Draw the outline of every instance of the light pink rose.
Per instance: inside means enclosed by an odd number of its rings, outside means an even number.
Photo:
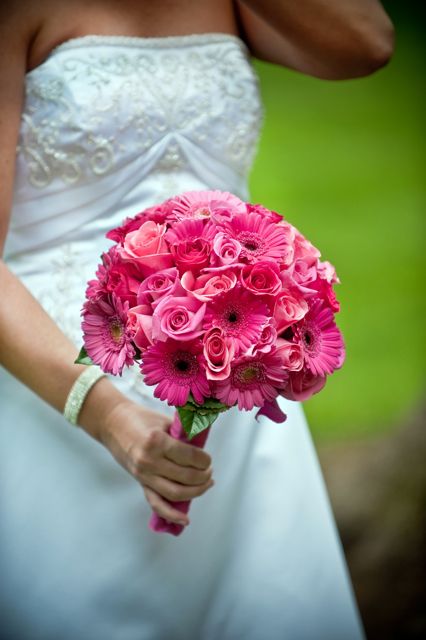
[[[159,271],[150,275],[140,284],[137,299],[139,304],[148,303],[155,307],[159,300],[161,298],[165,295],[185,295],[185,290],[181,287],[176,267],[172,267],[172,268]]]
[[[294,227],[293,227],[295,235],[294,240],[294,254],[295,260],[306,260],[311,263],[317,261],[321,255],[320,251],[313,245]]]
[[[285,369],[292,371],[300,371],[303,367],[304,362],[302,349],[298,343],[294,343],[283,339],[278,337],[277,342],[277,351],[282,359],[283,365]]]
[[[141,304],[128,310],[128,324],[134,333],[133,341],[138,348],[142,351],[153,343],[152,330],[152,310],[150,304]]]
[[[308,304],[302,296],[293,295],[285,293],[276,299],[274,314],[278,334],[282,333],[289,326],[300,320],[305,316],[309,309]]]
[[[165,296],[160,301],[156,307],[153,314],[153,339],[164,341],[169,337],[179,340],[191,340],[204,333],[201,324],[204,316],[206,305],[193,297]]]
[[[260,351],[261,352],[266,353],[270,352],[273,346],[275,346],[277,339],[277,333],[274,320],[271,318],[267,324],[264,327],[258,342],[253,349],[253,354]]]
[[[231,362],[234,356],[235,350],[232,341],[224,335],[223,331],[219,328],[213,327],[205,333],[203,340],[203,351],[207,366],[206,371],[206,378],[212,380],[223,380],[229,377],[231,370]]]
[[[330,262],[326,261],[321,261],[323,262],[318,262],[317,269],[318,274],[320,278],[326,280],[329,284],[341,283],[337,275],[334,266]]]
[[[317,260],[313,258],[307,259],[297,259],[294,263],[292,269],[292,277],[294,281],[298,286],[306,288],[307,286],[309,289],[309,285],[316,280],[317,276]]]
[[[286,388],[282,390],[279,394],[290,400],[297,401],[304,401],[310,398],[314,394],[320,391],[324,386],[326,382],[326,377],[314,375],[309,369],[303,369],[302,371],[291,371]]]
[[[217,255],[217,261],[219,265],[229,265],[237,261],[241,251],[241,245],[237,240],[230,237],[223,232],[218,232],[215,236],[213,242],[213,250],[216,257]]]
[[[166,201],[158,205],[153,206],[144,210],[133,216],[125,219],[120,226],[109,231],[106,235],[106,237],[118,243],[122,244],[126,235],[130,232],[139,229],[142,224],[147,221],[151,221],[162,224],[166,221],[166,219],[170,212],[169,201]]]
[[[181,273],[189,270],[197,272],[209,264],[211,248],[211,243],[207,240],[203,238],[194,238],[171,245],[171,251],[176,264]]]
[[[240,279],[244,287],[256,295],[266,296],[265,295],[277,296],[282,289],[282,284],[279,275],[279,267],[274,263],[270,261],[263,261],[253,264],[248,264],[243,267],[240,273]]]
[[[121,256],[124,260],[128,260],[136,262],[145,276],[160,270],[171,267],[173,263],[172,255],[170,253],[164,235],[166,231],[166,225],[156,223],[152,221],[146,221],[139,229],[130,232],[125,236],[123,246],[118,248]]]
[[[203,274],[195,278],[191,271],[186,271],[181,278],[181,286],[192,296],[203,302],[207,302],[211,300],[216,296],[233,288],[237,282],[237,276],[233,271],[214,273],[209,273]]]

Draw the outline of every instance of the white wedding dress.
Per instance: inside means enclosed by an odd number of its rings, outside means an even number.
[[[0,373],[0,637],[17,640],[359,640],[363,634],[324,485],[300,404],[280,401],[289,419],[281,426],[263,418],[257,424],[252,413],[230,410],[215,423],[206,446],[213,458],[215,487],[191,505],[191,524],[179,538],[149,531],[150,509],[137,482],[115,462],[108,451],[77,429],[1,368]],[[247,199],[247,174],[253,158],[261,120],[257,81],[242,41],[231,35],[212,34],[163,38],[134,38],[91,36],[72,39],[57,47],[40,66],[28,73],[18,152],[13,208],[5,260],[63,330],[80,346],[80,316],[86,282],[94,273],[101,251],[109,245],[104,232],[147,206],[184,190],[225,189]],[[136,372],[130,370],[114,383],[138,402],[171,414],[171,409],[153,397]],[[34,330],[28,317],[28,332]]]

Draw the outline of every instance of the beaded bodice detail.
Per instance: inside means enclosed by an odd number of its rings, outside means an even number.
[[[42,189],[56,182],[70,185],[87,182],[116,168],[129,161],[129,157],[142,154],[156,146],[161,147],[161,156],[155,160],[165,169],[171,169],[190,160],[186,143],[206,149],[211,156],[232,168],[237,174],[245,175],[250,167],[259,124],[259,105],[256,82],[251,66],[247,62],[244,45],[239,39],[225,35],[206,34],[198,36],[159,38],[143,38],[92,36],[73,39],[57,47],[46,61],[27,75],[26,96],[19,147],[21,170],[20,178],[36,188]]]
[[[57,194],[69,193],[69,201],[86,205],[84,189],[92,202],[94,193],[103,195],[113,185],[127,185],[120,191],[118,202],[139,183],[154,176],[161,179],[152,198],[159,199],[186,189],[181,176],[176,180],[176,172],[185,172],[200,182],[199,188],[220,188],[244,195],[261,123],[261,114],[257,78],[250,63],[245,45],[239,38],[226,34],[201,34],[160,38],[142,38],[111,36],[86,36],[69,40],[55,48],[43,63],[27,74],[25,98],[18,148],[14,206],[11,228],[12,234],[20,225],[39,221],[43,214],[28,209],[26,203],[49,197],[49,210]],[[105,202],[99,202],[99,207],[91,208],[91,214],[96,216],[105,210]],[[82,221],[78,215],[74,219],[76,228]]]

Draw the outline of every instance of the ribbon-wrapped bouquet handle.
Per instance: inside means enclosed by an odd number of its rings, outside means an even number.
[[[209,428],[205,429],[189,440],[188,435],[182,425],[178,412],[176,412],[173,419],[169,432],[170,435],[177,440],[202,448],[204,448],[209,432]],[[169,521],[153,512],[149,522],[149,527],[156,532],[166,532],[177,536],[184,530],[185,526],[175,523]],[[191,501],[180,501],[172,502],[168,501],[174,508],[185,514],[189,512]]]

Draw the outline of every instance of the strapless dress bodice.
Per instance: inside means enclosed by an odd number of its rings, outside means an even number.
[[[85,36],[68,40],[54,49],[45,61],[26,75],[25,97],[18,148],[13,209],[6,251],[9,256],[43,246],[52,246],[70,234],[74,240],[105,230],[119,219],[136,213],[144,207],[179,192],[190,189],[214,188],[231,191],[243,197],[247,197],[247,176],[253,159],[261,121],[261,111],[257,79],[249,60],[246,47],[240,39],[228,34],[199,34],[158,38],[147,38],[112,36]],[[99,221],[94,231],[86,225],[93,220]]]

